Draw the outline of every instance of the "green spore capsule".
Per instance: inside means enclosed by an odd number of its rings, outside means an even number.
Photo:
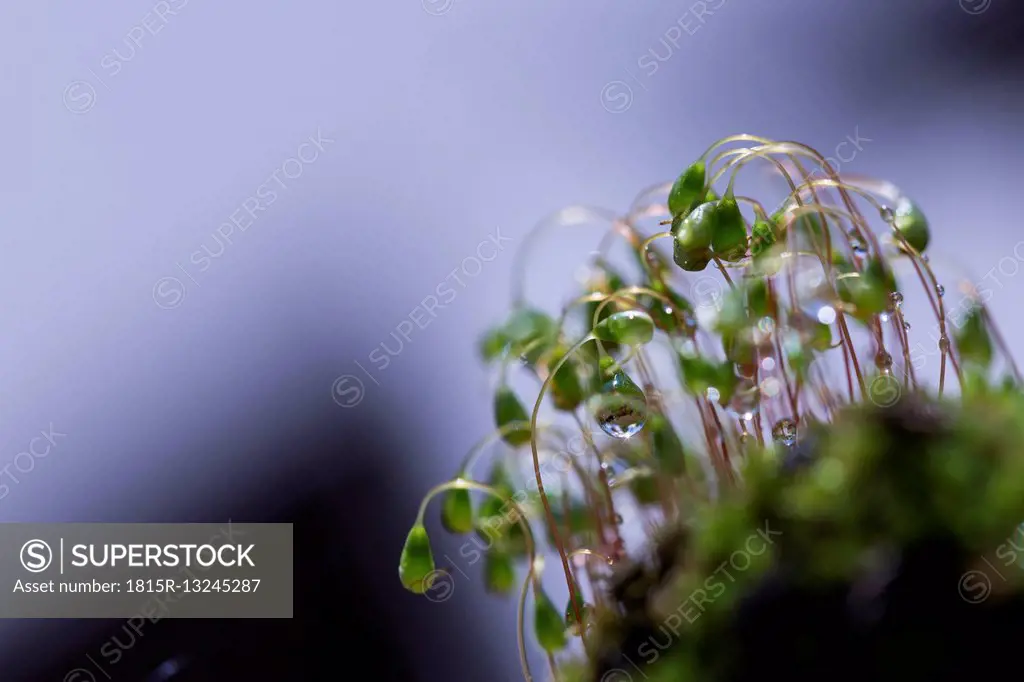
[[[528,364],[534,364],[550,346],[557,341],[558,326],[554,319],[545,313],[536,309],[523,307],[515,309],[504,326],[503,333],[510,352],[517,355],[521,355]]]
[[[526,536],[519,519],[519,514],[510,504],[494,497],[489,497],[482,502],[478,511],[477,527],[477,535],[483,540],[503,552],[516,556],[523,556],[526,552]],[[513,492],[502,490],[511,497]]]
[[[718,203],[715,213],[714,228],[711,245],[716,256],[728,262],[737,262],[745,257],[748,244],[748,238],[746,224],[731,188]]]
[[[692,335],[696,328],[696,321],[694,307],[690,301],[660,281],[651,283],[651,288],[668,298],[669,302],[657,297],[649,296],[639,297],[642,303],[648,311],[656,327],[670,334]]]
[[[510,342],[506,333],[504,327],[495,327],[488,331],[479,339],[478,346],[478,351],[481,359],[487,362],[497,359],[503,355]]]
[[[700,205],[684,217],[680,215],[673,220],[671,232],[673,236],[673,259],[680,268],[694,272],[704,270],[712,258],[711,244],[715,233],[717,202],[707,202]]]
[[[919,253],[923,253],[928,245],[930,238],[929,224],[924,214],[916,204],[906,197],[901,197],[897,202],[893,213],[894,217],[892,225],[905,241]]]
[[[425,527],[421,524],[416,524],[411,529],[408,535],[400,557],[399,576],[402,583],[409,591],[418,594],[422,594],[428,589],[435,573],[435,565],[428,536]]]
[[[652,453],[662,470],[673,476],[682,475],[686,470],[685,451],[683,445],[669,420],[661,414],[653,414],[650,419],[648,428],[652,430]],[[647,480],[653,482],[649,477]]]
[[[574,581],[574,589],[573,593],[574,597],[570,597],[565,608],[565,616],[564,620],[565,626],[570,634],[577,636],[581,633],[586,623],[588,606],[584,599],[578,583]],[[577,622],[576,613],[577,608],[584,623]]]
[[[472,504],[469,490],[460,488],[446,491],[442,500],[441,515],[442,525],[450,532],[458,534],[470,533],[473,529],[473,515]]]
[[[871,316],[885,312],[889,304],[890,293],[896,290],[896,282],[892,273],[879,258],[870,258],[863,272],[851,272],[840,275],[837,279],[837,289],[841,300],[854,306],[851,314],[857,319],[865,323]]]
[[[604,385],[600,393],[591,399],[591,409],[602,430],[609,435],[621,439],[629,438],[639,432],[643,427],[647,418],[647,405],[645,393],[620,369]]]
[[[554,405],[558,410],[569,411],[575,410],[584,399],[585,395],[582,381],[581,381],[577,356],[567,360],[552,378],[550,388]],[[548,364],[548,371],[552,371],[569,349],[563,346],[558,346],[554,349]]]
[[[991,363],[993,355],[993,345],[985,321],[981,306],[973,306],[966,315],[961,325],[955,330],[954,335],[961,358],[965,364],[971,364],[983,368],[988,368]]]
[[[778,240],[775,229],[772,224],[758,217],[751,229],[751,240],[750,247],[753,258],[758,259],[770,251],[771,248]]]
[[[529,418],[524,407],[512,390],[506,386],[502,386],[496,392],[494,402],[494,413],[496,426],[500,429],[517,422],[530,422]],[[517,447],[530,442],[531,436],[529,427],[521,424],[519,427],[511,429],[502,436],[503,440],[510,445]]]
[[[547,653],[554,653],[565,648],[567,644],[566,627],[563,619],[554,605],[542,588],[535,592],[534,607],[534,630],[539,644]]]
[[[593,330],[594,336],[602,341],[610,342],[633,346],[646,344],[652,340],[655,328],[653,320],[647,313],[639,310],[628,310],[615,313],[599,323]]]
[[[515,586],[516,576],[513,557],[507,553],[495,548],[491,548],[485,553],[483,572],[486,590],[493,594],[504,595],[510,593]]]
[[[705,195],[706,166],[704,160],[699,160],[690,166],[680,175],[671,188],[668,199],[668,207],[671,214],[675,216],[689,212],[695,203]]]

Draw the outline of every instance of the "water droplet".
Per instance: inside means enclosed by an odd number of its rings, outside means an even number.
[[[944,353],[949,351],[950,344],[948,336],[942,335],[938,341],[938,347],[940,351]]]
[[[817,318],[820,323],[829,325],[835,322],[837,315],[835,310],[832,306],[826,305],[820,308],[817,313]]]
[[[945,288],[943,285],[939,284],[936,288],[937,295],[940,297],[943,297],[945,293]]]
[[[619,370],[603,387],[601,393],[593,398],[592,411],[602,430],[615,438],[626,439],[638,433],[644,426],[647,416],[647,405],[645,393],[623,372]]]
[[[692,336],[698,330],[698,322],[694,314],[688,310],[684,310],[681,315],[685,333]]]
[[[920,256],[920,257],[923,262],[928,263],[929,261],[930,260],[928,255],[926,254],[924,254]]]
[[[885,371],[890,369],[893,361],[891,356],[886,350],[879,350],[875,357],[875,364],[878,369]]]
[[[713,387],[708,387],[705,392],[705,395],[707,399],[714,403],[717,403],[720,397],[720,393],[717,388]]]
[[[904,299],[903,294],[897,291],[889,293],[889,298],[890,308],[893,310],[899,310],[902,306]]]
[[[750,379],[743,379],[739,383],[729,401],[726,407],[726,411],[743,420],[751,420],[758,411],[760,406],[760,392],[757,385]]]
[[[908,321],[904,320],[903,323],[903,327],[905,331],[909,331],[911,329],[911,325]]]
[[[859,258],[863,258],[867,256],[867,250],[864,244],[860,241],[856,241],[851,244],[854,256]]]
[[[882,219],[886,222],[892,224],[895,220],[895,212],[890,207],[886,206],[882,206],[880,209],[880,215]]]
[[[761,382],[761,390],[764,395],[769,398],[773,398],[777,396],[781,393],[781,383],[775,377],[770,377]]]
[[[614,521],[616,525],[621,525],[624,523],[624,519],[622,515],[617,513],[616,515],[615,513]]]
[[[789,418],[785,418],[776,422],[772,429],[772,434],[773,440],[787,446],[791,446],[795,444],[797,435],[797,426],[795,422]]]
[[[889,321],[890,317],[888,313],[881,313],[879,316],[881,322],[885,323]]]

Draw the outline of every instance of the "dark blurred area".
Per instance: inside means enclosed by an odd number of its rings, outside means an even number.
[[[587,75],[587,109],[598,122],[589,129],[572,112],[546,108],[560,90],[559,82],[534,89],[526,76],[492,81],[490,72],[466,75],[476,59],[509,60],[500,53],[510,39],[503,26],[516,5],[494,9],[459,0],[448,17],[424,14],[420,1],[389,7],[373,18],[375,43],[342,60],[318,52],[310,61],[320,70],[315,91],[346,91],[346,69],[373,70],[379,61],[387,70],[371,76],[342,108],[361,117],[356,125],[337,128],[344,149],[336,157],[350,164],[330,181],[310,180],[310,191],[328,197],[340,187],[367,204],[338,217],[337,206],[318,204],[292,217],[335,240],[311,236],[313,257],[297,249],[303,238],[265,247],[265,260],[253,256],[247,266],[261,282],[271,282],[266,289],[245,291],[238,299],[217,298],[227,285],[214,282],[196,295],[196,304],[209,306],[190,320],[196,328],[219,323],[256,345],[297,358],[257,386],[293,409],[269,414],[248,407],[231,416],[244,438],[225,436],[215,444],[196,437],[202,408],[221,400],[185,355],[167,360],[168,374],[197,373],[152,422],[132,421],[140,431],[179,427],[189,437],[173,449],[155,437],[151,447],[186,462],[226,461],[244,496],[228,501],[201,471],[194,471],[194,486],[174,493],[190,511],[184,519],[180,508],[166,513],[114,511],[101,489],[92,491],[98,511],[90,519],[57,514],[49,521],[224,521],[295,523],[295,618],[291,620],[162,620],[131,632],[121,620],[16,624],[18,632],[0,658],[0,680],[5,682],[204,682],[248,679],[309,680],[366,677],[401,682],[517,679],[511,609],[487,602],[472,605],[478,584],[449,604],[437,605],[402,590],[396,574],[398,555],[422,493],[453,470],[453,463],[488,427],[489,406],[477,399],[486,380],[467,382],[478,371],[470,353],[492,310],[507,306],[503,279],[497,273],[450,314],[448,333],[415,342],[401,364],[388,371],[385,385],[357,411],[340,409],[328,398],[328,385],[343,367],[323,350],[332,344],[344,346],[345,361],[386,338],[400,318],[482,237],[466,227],[508,222],[520,237],[529,221],[556,207],[579,200],[582,186],[596,176],[577,177],[584,168],[608,183],[591,189],[595,196],[610,188],[622,193],[608,202],[628,201],[634,190],[657,177],[636,177],[628,163],[616,169],[617,160],[635,153],[639,165],[645,154],[660,158],[666,168],[680,164],[677,158],[666,158],[663,140],[670,140],[673,153],[684,145],[694,151],[726,133],[780,130],[789,116],[805,107],[817,126],[814,137],[840,140],[861,120],[859,112],[819,111],[820,100],[809,98],[781,110],[779,104],[788,96],[777,91],[778,100],[759,104],[766,84],[822,82],[853,100],[872,100],[879,117],[864,128],[880,149],[929,114],[931,93],[960,89],[977,95],[977,81],[997,84],[986,102],[993,117],[1016,111],[1024,93],[1024,4],[1017,0],[934,0],[897,6],[897,2],[781,3],[786,11],[752,7],[752,0],[730,0],[710,27],[687,47],[694,51],[649,86],[661,95],[637,91],[637,106],[628,116],[616,118],[601,109],[597,95],[603,82],[622,75],[611,68]],[[687,92],[689,73],[712,72],[711,58],[693,56],[711,48],[711,31],[733,26],[759,32],[782,27],[803,10],[818,18],[835,42],[807,40],[804,75],[795,71],[755,73],[748,89],[742,82],[730,100],[700,113],[709,127],[723,111],[745,129],[712,130],[687,123],[684,127],[654,97],[679,92],[677,107],[699,109]],[[691,5],[688,1],[667,11],[668,3],[638,9],[638,22],[630,26],[603,26],[599,36],[588,4],[578,10],[587,25],[580,32],[584,47],[544,57],[524,53],[513,57],[525,61],[523,67],[554,73],[567,87],[578,85],[558,70],[588,60],[583,50],[616,50],[618,62],[628,63],[657,41],[668,23],[649,12],[678,15]],[[54,322],[67,336],[46,335],[41,341],[33,337],[34,319],[19,319],[25,348],[37,343],[72,366],[78,356],[94,352],[61,319]],[[130,375],[111,343],[124,342],[124,315],[100,321],[94,345],[107,350],[94,377]],[[148,288],[158,273],[149,272],[194,246],[194,237],[170,246],[145,244],[156,265],[131,284],[152,309]],[[211,93],[200,88],[176,96],[189,99],[187,111],[174,111],[184,130],[214,126],[205,119],[189,119],[193,108],[225,111],[228,103],[209,105]],[[548,45],[559,42],[545,33],[553,24],[547,7],[536,6],[514,31]],[[213,306],[242,301],[282,337],[260,338],[261,326],[249,327]],[[497,95],[494,88],[514,92],[515,99],[492,105],[511,117],[484,134],[469,123],[488,127],[478,120]],[[338,8],[328,27],[345,31],[345,41],[363,34],[360,9]],[[213,346],[204,335],[192,336],[154,324],[156,333],[175,346],[201,352]],[[135,264],[134,252],[110,251],[85,283],[116,278],[117,258]],[[255,477],[245,468],[248,458],[295,456],[296,464]],[[83,164],[102,159],[117,125],[109,120],[81,156]],[[122,483],[129,505],[147,499],[161,473],[147,472],[142,481]],[[128,69],[108,102],[111,112],[116,98],[131,92],[129,78],[156,88],[160,78],[141,79],[142,59]],[[474,207],[460,203],[480,189],[462,185],[477,177],[515,197],[495,197],[491,189]],[[415,58],[391,61],[393,48],[408,36],[425,36]],[[454,40],[485,41],[498,35],[492,55],[489,44],[473,43],[475,51],[453,57],[445,53]],[[328,111],[324,100],[285,95],[283,107]],[[765,627],[773,632],[777,608],[787,609],[806,595],[787,595],[786,601],[764,606]],[[275,63],[261,67],[282,87],[293,83],[293,73]],[[738,59],[754,72],[762,58],[755,50],[773,50],[771,42],[747,50]],[[121,36],[113,33],[80,48],[91,59]],[[70,402],[77,394],[64,389],[60,373],[33,378],[39,385],[58,386]],[[245,374],[249,367],[225,351],[220,369]],[[50,33],[41,30],[32,50],[25,50],[31,75],[33,55],[43,52]],[[903,602],[913,611],[926,602],[914,601],[927,582],[908,587]],[[318,302],[335,300],[340,322],[327,323]],[[610,139],[608,153],[597,162],[578,156]],[[135,173],[134,140],[122,141],[123,162]],[[434,446],[441,453],[426,463],[424,439],[450,434]],[[121,101],[121,111],[149,125],[150,110],[135,110]],[[246,64],[210,57],[210,65],[244,72]],[[77,244],[47,235],[45,245],[74,252]],[[316,264],[335,278],[320,280],[309,274],[316,255],[328,264]],[[460,402],[450,408],[439,398],[445,391],[461,390]],[[141,56],[169,72],[179,65],[158,63],[157,47]],[[121,655],[115,663],[101,653],[115,638]],[[615,187],[615,171],[636,179],[626,190]],[[452,129],[471,128],[457,144],[441,134]],[[32,273],[13,274],[7,288],[14,292]],[[281,39],[294,44],[319,45],[297,33]],[[30,87],[26,96],[31,114],[42,97]],[[569,90],[553,108],[585,97]],[[207,158],[190,159],[197,169],[224,152],[212,151]],[[101,449],[79,451],[75,457],[101,459]],[[963,121],[964,129],[984,128],[984,118]],[[132,349],[149,348],[148,337],[131,339]],[[288,282],[298,288],[287,296],[273,282]],[[538,129],[551,137],[537,137],[535,148],[523,147]],[[279,130],[246,131],[291,140]],[[235,205],[209,209],[221,220]],[[398,73],[411,79],[409,89],[392,81]],[[4,221],[13,241],[20,221]],[[111,197],[131,193],[118,186],[106,188]],[[574,26],[575,17],[561,16],[559,26]],[[233,102],[246,120],[249,103]],[[303,9],[311,25],[318,21],[315,10]],[[991,149],[993,158],[1021,150]],[[799,121],[787,129],[787,139],[797,136]],[[137,215],[120,216],[133,226],[142,221]],[[112,477],[101,463],[88,470]],[[1019,238],[1015,224],[998,228]],[[887,141],[882,125],[897,126]],[[325,287],[307,296],[301,286]],[[32,511],[18,513],[14,520],[28,521]],[[50,134],[50,126],[39,124],[37,135]],[[171,201],[164,194],[156,194],[153,204]],[[472,23],[487,20],[486,35]],[[244,85],[255,93],[266,81]],[[380,292],[375,277],[388,276]],[[391,253],[392,261],[378,260],[379,253]],[[978,627],[979,642],[990,630]],[[271,362],[274,355],[258,356],[260,362]],[[27,485],[18,497],[33,496]],[[64,215],[60,224],[78,224]],[[465,422],[451,414],[462,409]],[[1009,306],[1010,295],[995,303]]]
[[[317,455],[322,462],[314,485],[301,479],[272,481],[247,503],[233,505],[232,521],[294,523],[295,616],[292,620],[268,619],[235,620],[162,618],[154,622],[117,620],[88,622],[89,634],[56,638],[39,647],[50,655],[12,657],[4,664],[4,680],[42,680],[142,682],[205,682],[248,679],[300,680],[356,676],[356,667],[381,680],[489,679],[487,659],[478,655],[487,649],[452,644],[474,640],[473,620],[446,620],[442,606],[397,589],[396,553],[410,522],[406,511],[421,491],[381,452],[389,439],[342,432],[328,424],[303,424],[301,431],[309,434],[305,442],[291,438],[267,447],[298,450]],[[364,464],[346,469],[328,464],[342,453],[350,453]],[[382,424],[368,420],[366,433],[387,433]],[[188,521],[223,523],[223,519],[197,517]],[[453,656],[436,655],[449,648]]]

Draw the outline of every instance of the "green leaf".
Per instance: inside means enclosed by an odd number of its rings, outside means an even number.
[[[594,327],[593,332],[594,336],[602,341],[617,343],[632,346],[642,345],[648,343],[652,340],[655,328],[652,318],[645,312],[638,310],[629,310],[614,313]]]
[[[469,490],[460,488],[446,491],[442,501],[442,511],[441,515],[442,525],[450,532],[458,534],[470,533],[473,529],[473,517],[472,504]]]
[[[699,200],[705,193],[706,166],[704,160],[699,160],[686,168],[672,186],[668,199],[669,212],[674,216],[689,212],[695,201]]]
[[[422,524],[417,524],[412,527],[408,535],[400,557],[399,574],[402,584],[413,593],[421,594],[431,587],[429,582],[434,578],[435,565],[426,529]]]
[[[547,653],[556,653],[567,646],[567,640],[564,621],[552,602],[542,588],[535,592],[534,599],[534,630],[539,644]]]
[[[497,427],[502,428],[516,422],[530,422],[530,418],[522,404],[512,390],[506,386],[500,386],[495,395],[494,406],[495,423]],[[503,440],[510,445],[517,447],[530,442],[531,438],[530,427],[524,426],[509,431],[503,435]]]

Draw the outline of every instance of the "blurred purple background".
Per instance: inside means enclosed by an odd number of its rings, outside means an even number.
[[[512,253],[535,222],[564,205],[582,203],[623,210],[642,187],[671,178],[716,139],[739,132],[806,141],[829,154],[849,136],[860,136],[862,149],[840,170],[888,178],[914,196],[932,220],[935,244],[980,278],[1008,257],[990,305],[1015,349],[1021,350],[1018,201],[1024,168],[1023,8],[1010,0],[886,1],[520,2],[513,5],[475,0],[267,3],[133,0],[114,4],[7,3],[0,11],[4,85],[0,219],[0,317],[2,521],[181,521],[290,520],[298,525],[296,619],[292,623],[165,621],[151,626],[114,666],[89,662],[123,622],[0,621],[0,669],[5,680],[65,680],[79,666],[101,681],[243,679],[257,670],[280,679],[309,679],[325,664],[339,676],[358,663],[383,680],[518,680],[512,603],[487,597],[478,580],[464,579],[446,604],[432,604],[402,591],[395,574],[398,551],[426,486],[450,476],[464,453],[491,425],[489,378],[475,360],[476,337],[509,306]],[[594,240],[586,234],[536,261],[527,291],[549,309],[564,298],[573,242],[582,263]],[[62,435],[48,457],[14,461],[35,435],[50,428]],[[487,241],[503,247],[479,269],[470,258]],[[445,302],[431,318],[412,311],[432,294]]]

